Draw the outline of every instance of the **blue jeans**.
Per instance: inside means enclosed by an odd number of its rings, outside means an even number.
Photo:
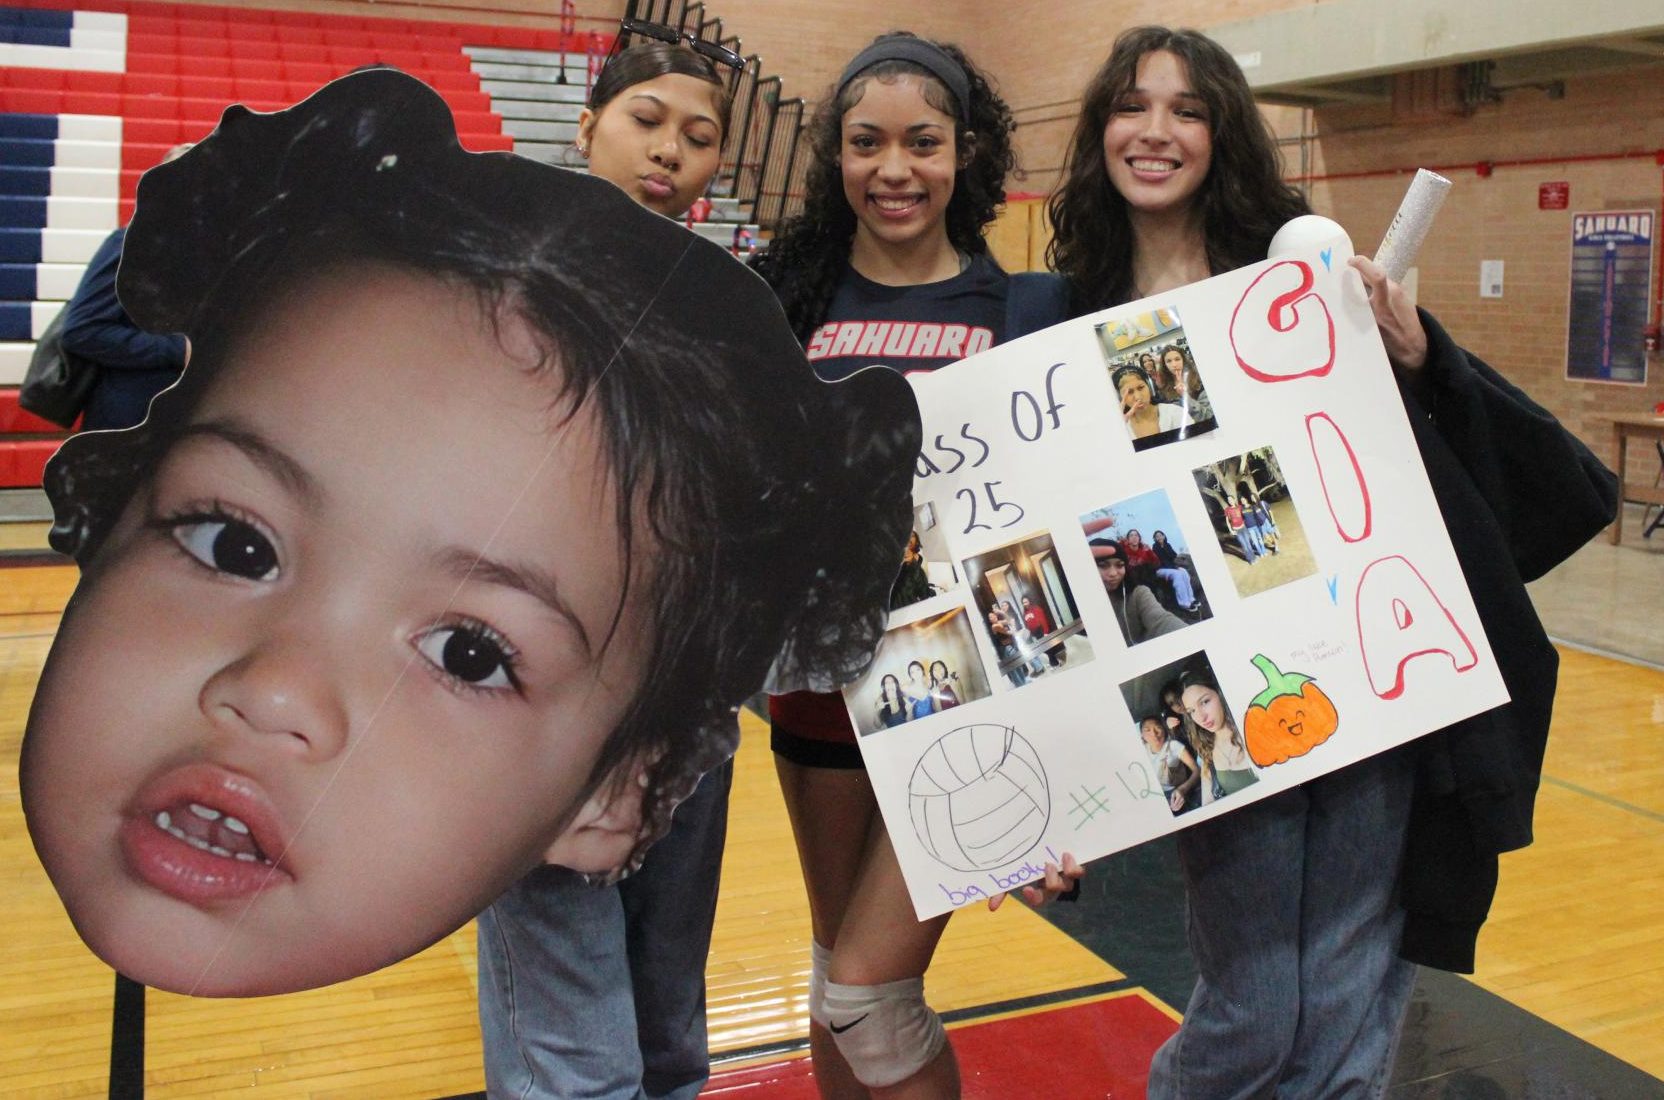
[[[1252,563],[1257,560],[1261,553],[1255,551],[1247,533],[1248,529],[1245,527],[1237,529],[1232,532],[1247,562]]]
[[[1171,584],[1175,599],[1180,606],[1187,608],[1196,602],[1190,577],[1186,570],[1179,568],[1163,568],[1157,570],[1157,575],[1165,579]]]
[[[564,867],[542,867],[521,880],[478,917],[479,1005],[488,1095],[519,1100],[693,1100],[709,1077],[704,978],[716,903],[732,773],[731,760],[709,773],[676,812],[670,832],[650,849],[642,869],[616,886],[598,890]]]
[[[1250,524],[1246,528],[1248,539],[1259,555],[1265,555],[1267,552],[1259,526]]]
[[[1414,985],[1416,967],[1396,957],[1404,918],[1394,888],[1403,852],[1413,778],[1409,754],[1395,749],[1178,834],[1178,849],[1189,902],[1188,936],[1199,974],[1181,1029],[1154,1054],[1148,1085],[1149,1100],[1221,1100],[1225,1098],[1374,1098],[1389,1084],[1404,1014]]]

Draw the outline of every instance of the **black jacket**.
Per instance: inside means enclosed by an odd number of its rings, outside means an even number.
[[[1481,361],[1459,347],[1428,313],[1420,314],[1429,339],[1428,365],[1412,386],[1400,385],[1420,455],[1512,702],[1430,734],[1405,748],[1417,755],[1417,778],[1399,890],[1407,918],[1399,954],[1411,961],[1452,971],[1472,972],[1476,940],[1496,892],[1499,854],[1531,844],[1533,809],[1550,723],[1558,660],[1523,586],[1563,561],[1612,521],[1620,502],[1617,478],[1555,418]]]

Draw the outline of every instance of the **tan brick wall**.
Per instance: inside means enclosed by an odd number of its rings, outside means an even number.
[[[746,54],[758,53],[763,60],[765,72],[783,75],[785,96],[800,96],[811,104],[819,100],[849,59],[875,36],[888,31],[902,29],[949,41],[965,40],[963,10],[976,5],[968,0],[918,0],[904,8],[874,0],[822,0],[787,2],[780,0],[707,0],[711,12],[722,17],[725,31],[740,34]]]
[[[1664,175],[1652,154],[1664,146],[1664,70],[1655,68],[1567,81],[1565,98],[1553,101],[1534,89],[1509,92],[1502,104],[1481,108],[1472,115],[1394,124],[1386,111],[1353,108],[1315,112],[1314,170],[1318,175],[1443,165],[1454,186],[1420,260],[1419,298],[1456,337],[1547,406],[1606,460],[1612,463],[1609,416],[1646,410],[1664,398],[1664,365],[1654,358],[1645,387],[1567,381],[1566,376],[1571,214],[1604,209],[1659,209]],[[1316,181],[1312,190],[1313,205],[1346,226],[1357,248],[1372,253],[1402,197],[1408,175]],[[1480,261],[1504,260],[1504,298],[1478,298]],[[1570,183],[1570,210],[1538,210],[1538,186],[1551,180]],[[1506,166],[1502,161],[1638,153],[1633,159]],[[1500,162],[1487,179],[1472,167],[1480,161]],[[1655,457],[1632,455],[1652,470]]]

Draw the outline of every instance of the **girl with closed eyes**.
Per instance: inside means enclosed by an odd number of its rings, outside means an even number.
[[[595,888],[569,867],[538,867],[479,916],[479,1003],[488,1090],[527,1099],[573,1096],[684,1100],[697,1094],[709,1075],[704,978],[718,893],[733,765],[725,763],[707,773],[693,793],[677,808],[669,833],[651,850],[639,870],[613,887]],[[681,218],[705,190],[716,171],[730,116],[730,97],[716,63],[682,44],[638,36],[635,42],[609,57],[580,116],[575,147],[593,175],[615,185],[642,206],[673,219]],[[589,1006],[581,1016],[568,1010],[571,1003]]]

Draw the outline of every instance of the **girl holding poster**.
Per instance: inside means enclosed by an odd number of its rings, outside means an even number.
[[[1434,494],[1444,515],[1464,517],[1450,535],[1513,702],[1178,835],[1199,979],[1182,1027],[1156,1054],[1148,1083],[1151,1098],[1188,1097],[1378,1095],[1386,1080],[1418,962],[1466,972],[1495,881],[1498,853],[1529,843],[1531,811],[1552,700],[1556,658],[1522,588],[1605,526],[1616,509],[1615,481],[1586,448],[1518,390],[1457,345],[1369,259],[1350,260],[1365,283]],[[1069,279],[1075,308],[1083,313],[1150,296],[1263,260],[1275,231],[1309,209],[1299,191],[1282,181],[1275,142],[1236,63],[1221,46],[1197,32],[1145,26],[1124,32],[1086,90],[1061,189],[1050,201],[1052,266]],[[1563,502],[1549,531],[1536,526],[1544,496]]]
[[[1011,111],[959,49],[903,33],[881,36],[852,60],[808,126],[811,154],[803,213],[785,225],[755,265],[777,294],[815,369],[829,381],[878,363],[906,372],[930,371],[1010,338],[1063,320],[1063,285],[1051,276],[1031,276],[1020,286],[990,258],[982,232],[1003,200],[1004,179],[1013,167]],[[924,1003],[922,978],[948,917],[918,922],[840,696],[800,692],[771,698],[772,744],[809,894],[814,938],[810,983],[811,1051],[822,1097],[958,1096],[958,1067],[940,1020]],[[1062,874],[1049,867],[1046,893],[1056,893],[1077,869],[1066,855]]]

